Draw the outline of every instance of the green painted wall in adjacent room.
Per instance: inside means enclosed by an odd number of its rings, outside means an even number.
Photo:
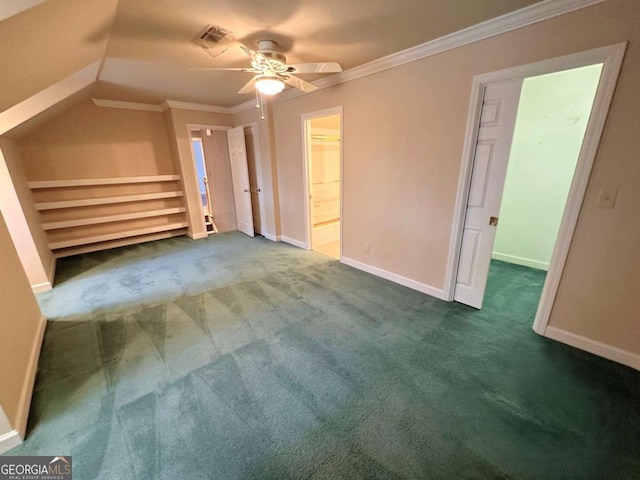
[[[598,84],[602,65],[595,65],[581,68],[525,79],[520,100],[500,214],[499,224],[493,250],[493,258],[547,270],[550,261],[576,164]]]

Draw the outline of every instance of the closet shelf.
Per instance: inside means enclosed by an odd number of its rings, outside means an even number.
[[[42,226],[44,230],[52,230],[69,228],[122,221],[159,216],[183,213],[186,211],[186,207],[176,207],[172,208],[148,211],[144,211],[122,214],[98,217],[93,217],[60,221],[47,223],[43,223]]]
[[[149,193],[145,194],[129,195],[108,197],[88,198],[74,200],[70,200],[49,202],[35,203],[36,209],[40,211],[45,210],[59,209],[77,207],[100,205],[141,201],[167,198],[182,197],[183,191],[171,191],[169,192]]]
[[[111,177],[87,179],[50,180],[44,181],[32,181],[27,183],[30,189],[37,189],[60,188],[87,186],[111,185],[126,184],[168,182],[180,180],[180,175],[155,175],[153,176],[117,177]]]
[[[49,243],[49,248],[52,250],[56,250],[71,247],[96,243],[149,234],[165,231],[175,230],[187,227],[188,223],[184,221],[182,222],[177,222],[151,227],[133,230],[117,232],[108,234],[99,235],[88,237],[77,238]]]

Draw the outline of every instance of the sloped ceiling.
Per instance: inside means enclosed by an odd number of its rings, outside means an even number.
[[[4,111],[31,96],[60,81],[90,64],[104,58],[109,36],[95,39],[95,32],[109,28],[113,24],[118,0],[48,0],[0,22],[0,111]]]
[[[276,40],[283,48],[290,63],[324,61],[337,61],[347,69],[527,6],[539,0],[269,0],[48,0],[20,13],[0,21],[0,112],[97,60],[104,60],[92,93],[96,97],[137,102],[158,103],[166,99],[231,107],[251,98],[236,93],[250,78],[249,74],[230,72],[191,72],[188,68],[223,66],[248,67],[248,58],[237,48],[233,48],[214,59],[190,41],[206,24],[215,24],[233,32],[236,39],[253,49],[257,40],[265,38]],[[312,81],[319,76],[306,75],[305,80]]]

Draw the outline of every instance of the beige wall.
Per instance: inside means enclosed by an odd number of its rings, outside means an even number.
[[[55,268],[55,261],[51,251],[48,247],[46,235],[41,226],[39,215],[35,208],[32,196],[23,171],[21,157],[16,141],[0,138],[0,210],[5,218],[22,264],[32,287],[38,292],[52,288]]]
[[[0,378],[0,405],[13,429],[20,430],[23,436],[36,366],[32,364],[33,354],[39,352],[43,321],[39,308],[19,259],[3,216],[0,214],[0,287],[0,304],[2,311],[0,318],[0,362],[1,371]],[[0,431],[0,436],[7,432]]]
[[[640,138],[636,132],[640,117],[637,100],[640,96],[640,6],[636,0],[610,0],[601,4],[314,93],[273,104],[282,235],[304,242],[303,172],[300,115],[340,105],[344,106],[344,180],[343,255],[437,288],[443,288],[447,255],[469,103],[471,81],[474,75],[630,40],[617,89],[592,174],[550,324],[573,333],[636,353],[640,353],[640,296],[634,294],[640,281],[640,267],[637,247],[640,243],[638,208],[640,204],[640,162]],[[595,205],[599,189],[618,188],[618,201],[614,210],[598,210]],[[363,242],[371,242],[371,254],[363,253]]]
[[[162,113],[97,107],[89,101],[85,101],[20,139],[26,176],[30,180],[40,180],[170,174],[175,172],[172,161]]]
[[[196,171],[193,159],[189,129],[188,125],[227,126],[232,126],[233,119],[230,115],[208,112],[196,111],[170,108],[164,112],[166,128],[168,134],[172,156],[175,167],[182,176],[185,199],[189,220],[189,235],[196,239],[207,235],[203,219],[200,198],[197,183]]]
[[[214,220],[219,232],[237,230],[237,221],[234,197],[231,169],[226,131],[218,130],[211,130],[211,136],[207,135],[205,130],[201,130],[201,135],[209,184]]]
[[[259,165],[257,178],[262,182],[258,185],[261,190],[260,199],[262,208],[261,225],[261,235],[275,237],[280,235],[280,209],[278,193],[278,178],[275,157],[275,139],[272,124],[271,112],[267,104],[265,114],[267,118],[263,120],[258,109],[254,108],[237,114],[233,116],[234,126],[254,125],[257,130],[257,136],[259,147],[258,154],[259,158],[257,163]]]

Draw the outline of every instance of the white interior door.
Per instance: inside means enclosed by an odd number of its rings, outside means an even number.
[[[227,130],[232,179],[238,230],[252,237],[255,236],[254,230],[252,209],[250,187],[244,131],[243,126]]]
[[[490,85],[485,88],[484,97],[466,213],[454,296],[454,300],[481,309],[489,270],[504,185],[522,84],[521,79]]]

